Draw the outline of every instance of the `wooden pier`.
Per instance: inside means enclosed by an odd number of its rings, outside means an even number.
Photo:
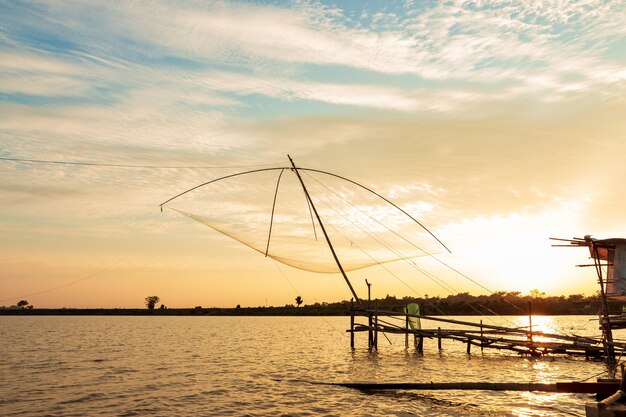
[[[465,344],[467,354],[471,354],[472,348],[506,350],[522,355],[537,356],[558,354],[584,357],[588,359],[606,357],[605,342],[601,339],[572,335],[547,333],[523,327],[512,328],[457,320],[442,317],[394,312],[351,308],[350,333],[351,347],[355,348],[355,333],[368,332],[368,349],[378,350],[379,334],[405,334],[405,347],[409,349],[411,337],[417,352],[422,353],[424,349],[424,339],[436,339],[438,350],[442,350],[444,339]],[[440,327],[413,329],[409,323],[410,318],[417,318],[429,322],[452,324],[462,329],[447,329]],[[615,352],[619,354],[626,352],[626,343],[610,342]]]

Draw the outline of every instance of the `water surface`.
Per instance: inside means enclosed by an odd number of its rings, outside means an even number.
[[[368,352],[365,333],[357,334],[355,351],[349,348],[349,317],[179,317],[157,316],[0,316],[0,408],[5,416],[81,416],[90,415],[151,416],[197,415],[202,416],[542,416],[584,415],[584,402],[591,400],[587,394],[568,394],[468,391],[416,391],[366,392],[334,386],[318,385],[309,382],[482,382],[554,382],[583,380],[605,370],[602,363],[567,357],[526,358],[510,353],[473,348],[471,356],[465,353],[466,345],[444,340],[442,352],[437,351],[437,340],[426,340],[424,354],[418,354],[413,347],[405,349],[403,335],[389,335],[391,344],[380,335],[378,352]],[[597,323],[586,317],[536,317],[533,321],[545,331],[596,335]],[[527,318],[501,318],[489,323],[526,325]]]

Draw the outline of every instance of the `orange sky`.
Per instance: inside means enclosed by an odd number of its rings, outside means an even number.
[[[26,7],[9,6],[0,19],[3,30],[0,46],[0,176],[0,306],[26,299],[37,307],[141,307],[146,296],[156,294],[170,307],[285,305],[301,294],[305,302],[346,300],[351,296],[340,275],[304,272],[276,262],[204,226],[170,210],[159,211],[159,203],[197,184],[245,169],[288,165],[287,153],[300,165],[338,173],[375,189],[419,219],[453,251],[439,258],[479,283],[480,287],[431,259],[419,258],[416,266],[400,263],[351,272],[358,294],[366,295],[365,278],[374,283],[373,296],[447,295],[451,292],[527,291],[536,288],[549,294],[595,293],[594,271],[573,266],[588,262],[583,249],[550,248],[549,237],[626,237],[624,186],[626,145],[626,59],[623,22],[614,2],[598,4],[593,15],[572,5],[555,8],[521,4],[482,9],[437,5],[392,10],[383,2],[357,8],[331,3],[266,4],[225,2],[204,8],[163,1],[134,7],[94,8],[88,4],[52,5],[42,12]],[[253,191],[230,188],[206,194],[211,201],[241,214],[249,201],[259,202]],[[143,168],[18,162],[23,159],[147,166]]]

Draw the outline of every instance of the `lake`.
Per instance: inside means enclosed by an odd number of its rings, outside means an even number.
[[[586,394],[465,391],[414,391],[366,392],[334,386],[310,384],[314,382],[555,382],[584,380],[605,370],[604,363],[569,357],[528,358],[474,347],[471,355],[465,354],[465,344],[444,340],[442,352],[437,351],[437,340],[425,340],[423,356],[412,347],[405,351],[403,335],[389,335],[390,343],[381,335],[378,352],[367,352],[367,333],[357,333],[355,351],[349,348],[349,317],[285,317],[49,316],[0,316],[0,413],[4,416],[74,416],[97,415],[134,416],[436,416],[547,416],[584,415],[584,403],[592,398]],[[533,323],[544,331],[596,335],[598,323],[592,317],[568,316],[564,317],[533,317]],[[484,323],[504,325],[527,325],[528,317],[483,317]],[[423,327],[438,326],[424,322]]]

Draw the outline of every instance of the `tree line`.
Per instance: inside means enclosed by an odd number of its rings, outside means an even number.
[[[371,308],[381,311],[403,312],[406,305],[410,303],[418,303],[422,315],[526,315],[531,308],[534,315],[597,315],[601,307],[599,294],[587,295],[577,294],[565,296],[548,296],[534,289],[529,295],[523,295],[519,292],[497,292],[490,295],[472,295],[468,293],[462,293],[445,296],[403,297],[399,298],[391,295],[371,300]],[[306,304],[301,296],[295,297],[295,303],[277,307],[244,307],[237,305],[230,308],[217,307],[169,308],[162,304],[157,308],[161,298],[157,296],[149,296],[144,299],[146,307],[143,312],[158,315],[309,315],[313,316],[324,315],[349,315],[351,308],[358,309],[357,303],[349,300],[343,300],[338,302]],[[110,309],[34,309],[25,299],[12,308],[0,308],[0,314],[143,314],[141,309],[126,309],[122,308]],[[626,303],[614,300],[608,300],[609,311],[613,314],[626,314]],[[368,300],[363,300],[363,305],[368,308]]]
[[[466,292],[442,297],[437,296],[431,297],[407,297],[397,298],[388,294],[385,298],[372,300],[372,309],[375,305],[379,310],[394,311],[402,311],[405,305],[409,303],[419,303],[422,315],[496,315],[520,315],[527,314],[531,308],[532,313],[538,315],[596,315],[601,308],[599,294],[588,296],[581,294],[554,296],[548,296],[533,289],[529,295],[523,295],[519,292],[496,292],[490,295],[472,295]],[[609,311],[614,314],[621,314],[624,302],[609,299],[608,303]],[[363,303],[367,305],[367,300]]]
[[[565,296],[548,296],[537,290],[532,290],[527,296],[518,291],[508,292],[502,291],[487,295],[472,295],[466,292],[445,296],[404,297],[398,298],[390,294],[383,298],[369,300],[362,300],[364,307],[376,308],[381,311],[402,312],[407,304],[416,303],[420,304],[421,315],[525,315],[531,311],[535,315],[597,315],[601,307],[599,294],[591,295],[576,294]],[[326,302],[310,304],[305,304],[301,296],[296,296],[295,304],[287,304],[281,307],[243,307],[239,304],[234,308],[209,308],[195,307],[196,313],[204,309],[204,313],[225,315],[229,314],[240,315],[348,315],[351,308],[359,309],[358,304],[349,300],[330,303]],[[621,314],[626,308],[626,303],[614,300],[608,300],[609,311],[613,314]],[[146,297],[146,304],[149,309],[154,309],[159,300],[156,296]]]

